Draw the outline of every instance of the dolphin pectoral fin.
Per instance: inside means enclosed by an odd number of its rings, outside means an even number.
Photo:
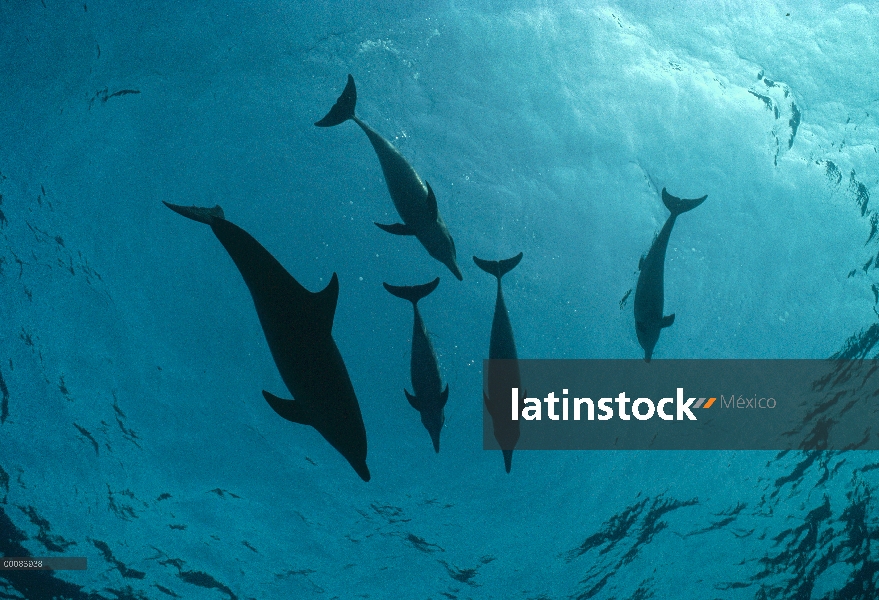
[[[399,223],[387,225],[375,222],[375,225],[381,229],[389,233],[397,235],[415,235],[415,231],[409,226],[405,224]]]
[[[272,409],[280,416],[289,421],[305,425],[310,425],[312,424],[308,414],[301,402],[294,400],[288,400],[282,399],[264,390],[263,395]]]
[[[330,331],[332,330],[334,315],[336,310],[339,292],[339,284],[337,274],[333,273],[331,280],[327,286],[322,290],[314,295],[319,308],[320,315]]]
[[[663,318],[660,323],[661,328],[665,328],[671,326],[674,322],[675,318],[675,314],[673,312],[672,314],[664,317]]]
[[[420,412],[419,403],[417,397],[410,395],[408,391],[404,389],[404,392],[409,402],[412,407]]]
[[[441,397],[440,408],[442,408],[446,405],[448,398],[449,391],[449,387],[447,383],[445,390],[441,393]]]
[[[435,196],[429,183],[425,181],[428,193],[426,201],[430,217],[435,221],[438,217],[438,210],[437,201]]]

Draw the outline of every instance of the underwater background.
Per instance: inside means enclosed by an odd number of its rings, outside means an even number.
[[[487,356],[496,285],[470,258],[525,257],[503,282],[520,358],[641,358],[631,306],[639,261],[668,215],[658,191],[707,201],[677,221],[666,258],[665,307],[677,320],[661,335],[654,358],[781,358],[874,357],[879,351],[879,215],[870,201],[879,173],[879,6],[875,3],[442,1],[133,3],[0,0],[0,555],[88,556],[88,571],[0,572],[3,598],[233,598],[826,599],[879,599],[879,457],[869,452],[516,452],[508,475],[499,452],[482,450],[482,362]],[[171,213],[161,202],[223,207],[227,218],[250,232],[310,291],[322,289],[338,272],[340,293],[333,332],[358,396],[368,436],[371,481],[365,484],[315,430],[280,419],[261,396],[262,389],[287,397],[242,277],[209,229]],[[358,115],[392,142],[431,186],[456,245],[464,280],[459,283],[413,239],[389,235],[372,224],[398,221],[375,152],[353,122],[326,130],[312,126],[334,103],[350,72],[358,82]],[[419,304],[450,393],[439,455],[407,400],[413,310],[381,286],[424,283],[440,276],[440,286]]]

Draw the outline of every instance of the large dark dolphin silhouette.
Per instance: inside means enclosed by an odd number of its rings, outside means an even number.
[[[662,200],[671,213],[646,255],[641,258],[639,265],[640,272],[635,292],[634,311],[637,337],[645,353],[644,361],[649,362],[660,334],[661,329],[673,325],[675,314],[663,316],[664,298],[664,262],[671,231],[678,215],[697,207],[706,199],[707,195],[697,199],[683,199],[672,196],[663,187]]]
[[[513,450],[520,436],[519,422],[511,420],[510,401],[510,388],[515,387],[521,389],[518,367],[514,362],[505,367],[502,381],[490,371],[487,375],[488,385],[488,393],[484,393],[484,401],[492,420],[494,435],[502,450],[506,472],[510,473]],[[501,277],[517,266],[524,255],[520,253],[514,257],[498,261],[483,260],[474,256],[473,260],[480,269],[497,277],[497,294],[489,347],[489,360],[504,359],[518,360],[513,332],[503,295],[501,283]],[[520,401],[523,394],[520,390]]]
[[[335,273],[325,290],[315,293],[309,292],[294,279],[273,256],[248,233],[225,219],[221,208],[184,207],[164,202],[170,209],[192,220],[208,224],[234,261],[251,293],[270,350],[284,382],[295,400],[283,400],[263,390],[264,396],[273,410],[286,420],[314,427],[334,448],[340,452],[364,481],[370,481],[370,473],[366,464],[367,446],[366,434],[359,405],[345,365],[331,334],[339,289],[338,279]]]
[[[324,118],[314,124],[320,127],[331,127],[352,119],[366,133],[379,159],[392,200],[403,222],[389,225],[376,223],[382,230],[399,235],[415,235],[430,255],[445,265],[461,281],[462,275],[456,261],[456,254],[454,242],[438,210],[436,198],[429,184],[425,183],[394,146],[355,115],[356,89],[353,77],[349,73],[347,85],[335,104]]]
[[[420,412],[422,423],[429,433],[436,452],[440,451],[440,434],[445,420],[444,409],[448,399],[448,384],[443,391],[435,352],[418,309],[417,302],[434,291],[439,283],[439,277],[427,284],[411,286],[393,286],[386,283],[383,284],[387,291],[398,297],[412,302],[414,313],[410,370],[414,396],[403,390],[411,406]]]

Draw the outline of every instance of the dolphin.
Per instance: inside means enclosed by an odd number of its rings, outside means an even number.
[[[439,277],[431,282],[422,285],[408,286],[395,286],[384,283],[385,289],[393,295],[412,302],[414,311],[410,371],[414,396],[404,389],[405,394],[411,406],[421,414],[421,421],[431,437],[436,453],[440,451],[440,434],[445,421],[444,411],[449,391],[448,384],[443,391],[435,352],[418,309],[417,302],[434,291],[439,283]]]
[[[281,399],[266,391],[262,392],[269,405],[280,416],[295,423],[312,426],[344,457],[364,481],[370,481],[370,473],[366,463],[367,447],[366,433],[359,405],[347,370],[331,333],[340,288],[335,272],[325,290],[314,293],[307,290],[293,278],[273,256],[246,231],[226,220],[220,206],[209,208],[179,206],[165,202],[168,208],[190,219],[209,225],[234,261],[251,293],[259,319],[275,363],[286,386],[295,399],[289,400]]]
[[[503,381],[498,381],[498,377],[493,377],[492,371],[487,372],[488,393],[484,393],[484,402],[492,419],[494,435],[502,450],[506,472],[510,473],[513,450],[520,436],[519,422],[511,419],[509,390],[514,387],[521,389],[518,365],[514,362],[504,366]],[[489,360],[518,360],[514,337],[503,295],[501,283],[501,277],[517,266],[523,257],[521,252],[514,257],[498,261],[483,260],[474,256],[473,260],[479,268],[497,278],[497,294],[489,347]]]
[[[647,254],[641,258],[639,265],[640,272],[636,288],[634,302],[634,310],[637,338],[645,352],[644,361],[650,362],[654,348],[658,340],[661,329],[673,325],[675,314],[663,316],[664,296],[664,262],[671,231],[678,215],[698,207],[708,196],[695,199],[683,199],[672,196],[663,187],[662,200],[671,213]]]
[[[417,173],[394,146],[355,115],[356,89],[353,77],[349,73],[346,87],[326,116],[314,124],[319,127],[331,127],[352,119],[366,133],[379,159],[392,201],[403,222],[389,225],[374,223],[380,228],[395,235],[414,235],[421,243],[432,257],[448,267],[458,280],[462,280],[462,275],[456,261],[456,252],[454,242],[438,210],[436,198],[429,184],[421,180]]]

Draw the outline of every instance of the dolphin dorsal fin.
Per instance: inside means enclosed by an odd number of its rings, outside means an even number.
[[[337,274],[334,272],[330,282],[324,289],[314,294],[317,307],[317,311],[320,316],[321,321],[325,323],[328,330],[332,331],[333,322],[338,300],[339,290],[339,284]]]
[[[431,218],[435,220],[438,218],[438,210],[437,201],[435,196],[429,183],[425,182],[426,187],[428,192],[426,201],[427,203],[428,212]]]
[[[671,313],[673,314],[663,317],[660,323],[660,328],[665,328],[670,326],[674,323],[675,317],[675,313]]]
[[[447,384],[444,391],[441,393],[441,397],[440,406],[442,409],[446,404],[448,399],[449,389],[448,384]]]

